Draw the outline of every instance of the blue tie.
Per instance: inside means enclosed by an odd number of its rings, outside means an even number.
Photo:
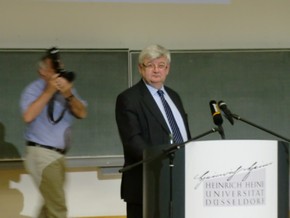
[[[168,119],[173,135],[174,144],[175,143],[182,143],[183,141],[183,139],[177,124],[171,109],[169,105],[165,99],[164,96],[164,92],[162,90],[158,90],[157,92],[160,97],[162,102]]]

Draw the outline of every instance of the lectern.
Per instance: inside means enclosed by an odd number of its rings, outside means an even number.
[[[144,172],[143,178],[144,182],[143,190],[144,194],[144,218],[167,218],[171,216],[175,218],[246,218],[288,218],[289,192],[289,146],[286,142],[270,140],[219,140],[215,141],[205,141],[189,142],[174,152],[174,157],[173,166],[170,166],[168,155],[160,155],[168,146],[158,146],[147,149],[144,153],[144,159],[154,156],[158,157],[143,164]],[[169,173],[171,167],[173,173]],[[171,182],[172,188],[169,187]]]

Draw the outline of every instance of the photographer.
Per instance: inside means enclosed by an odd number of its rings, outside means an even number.
[[[86,117],[87,113],[86,108],[86,102],[81,100],[73,86],[74,73],[64,71],[61,67],[58,50],[54,48],[47,51],[47,54],[40,60],[38,71],[40,78],[28,85],[22,93],[20,103],[23,119],[26,124],[25,134],[26,146],[26,155],[24,163],[27,170],[31,175],[43,198],[44,202],[38,217],[48,217],[63,218],[67,217],[67,209],[65,199],[64,187],[65,179],[65,160],[64,155],[67,151],[69,147],[70,137],[70,128],[75,117],[81,119]]]

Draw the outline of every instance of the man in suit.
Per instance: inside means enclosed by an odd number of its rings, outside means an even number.
[[[164,83],[169,72],[171,59],[170,52],[165,48],[159,45],[151,45],[142,50],[139,56],[138,62],[138,68],[142,78],[138,83],[118,95],[116,102],[116,120],[123,147],[125,161],[124,166],[128,166],[142,160],[144,149],[153,146],[174,143],[175,134],[173,128],[170,124],[170,118],[167,117],[166,110],[163,105],[162,99],[157,91],[161,90],[166,101],[170,107],[178,127],[177,128],[182,137],[181,140],[185,141],[189,139],[190,135],[187,117],[180,98],[178,94],[173,90],[165,86]],[[142,186],[142,164],[123,173],[122,177],[121,192],[121,197],[127,204],[127,218],[142,218]]]

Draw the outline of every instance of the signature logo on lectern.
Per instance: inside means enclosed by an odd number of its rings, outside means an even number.
[[[226,181],[230,181],[236,176],[240,173],[244,173],[246,174],[242,175],[241,181],[246,181],[252,172],[255,170],[261,169],[266,167],[272,164],[272,162],[264,164],[258,165],[257,161],[256,163],[255,161],[250,167],[246,167],[240,166],[238,167],[234,170],[227,171],[223,173],[213,173],[209,170],[204,173],[200,175],[196,175],[193,179],[198,181],[196,185],[195,184],[195,189],[197,189],[200,185],[201,184],[207,180],[208,180],[221,177],[226,177]]]
[[[263,164],[258,164],[258,162],[254,162],[248,166],[239,166],[233,170],[226,171],[221,173],[216,173],[209,170],[205,172],[198,175],[194,176],[195,183],[194,188],[196,191],[202,184],[203,188],[203,202],[204,206],[208,207],[235,206],[248,206],[261,205],[265,204],[266,186],[265,179],[266,181],[266,168],[273,164],[271,162]]]

